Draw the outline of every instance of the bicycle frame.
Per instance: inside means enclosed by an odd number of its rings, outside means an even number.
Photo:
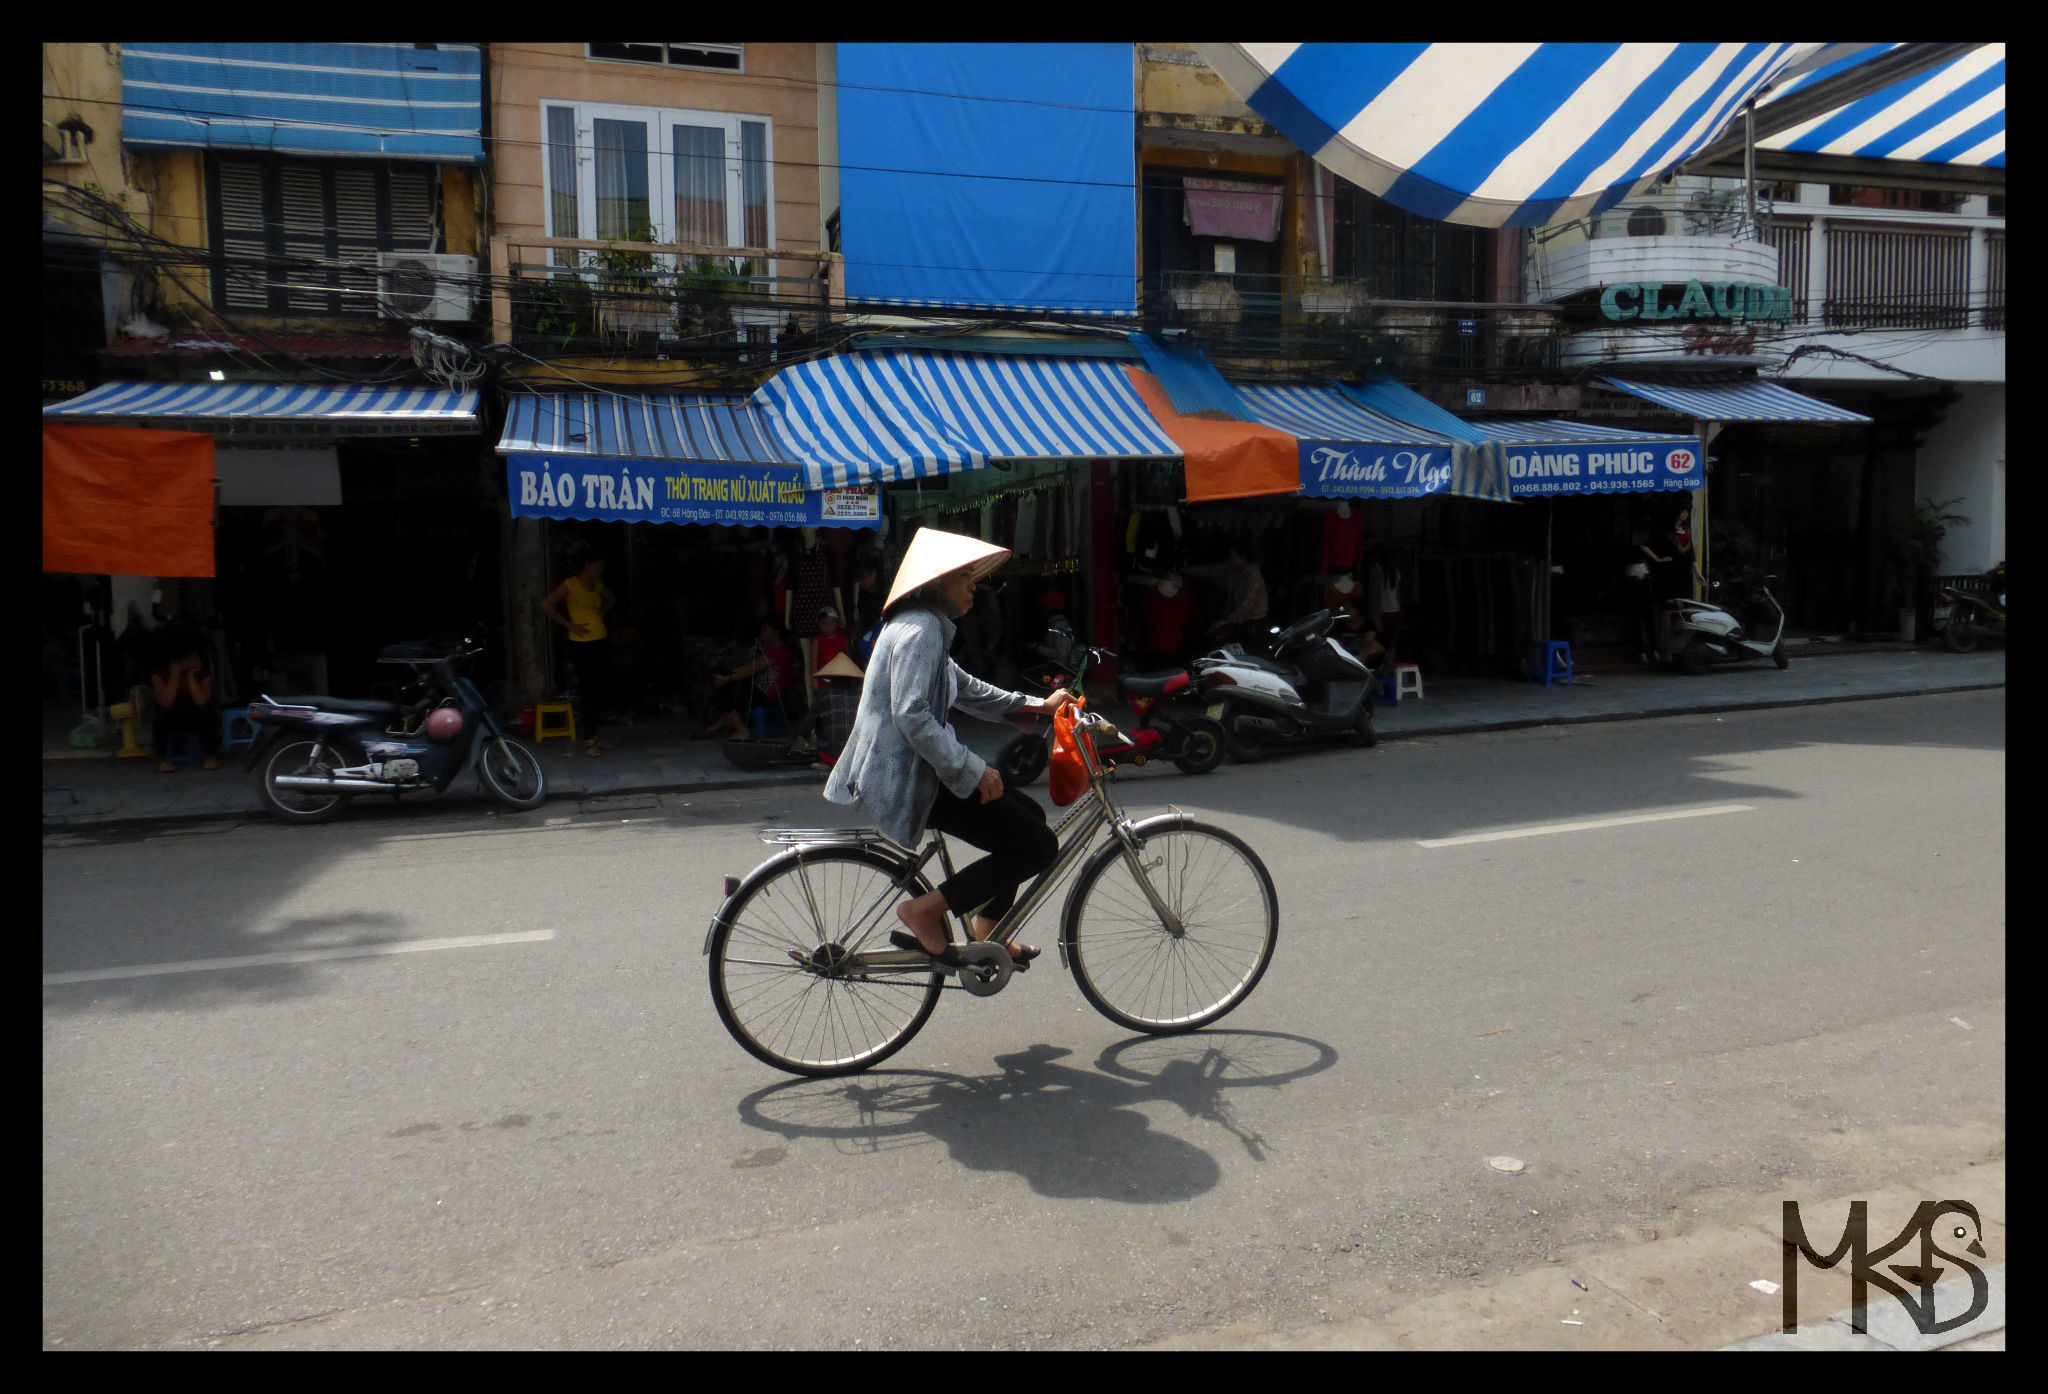
[[[1090,794],[1070,808],[1052,829],[1061,846],[1052,864],[1034,880],[997,924],[987,941],[1008,944],[1056,886],[1092,852],[1097,832],[1106,826],[1119,841],[1135,879],[1169,934],[1181,937],[1185,927],[1159,896],[1137,855],[1138,844],[1131,832],[1133,824],[1109,789],[1115,766],[1097,758],[1092,739],[1079,742],[1090,772]],[[763,840],[796,848],[878,842],[894,850],[896,845],[879,836],[841,829],[786,829],[763,835]],[[936,855],[947,879],[956,874],[944,836],[936,830],[920,852],[904,852],[897,888],[906,890]],[[872,970],[923,969],[932,960],[925,953],[894,949],[855,953],[853,967]],[[1088,716],[1088,726],[1114,733],[1116,728],[1099,716]],[[968,941],[971,911],[957,915]],[[1060,943],[1061,967],[1068,967],[1064,936]],[[711,936],[707,933],[705,951],[710,952]]]

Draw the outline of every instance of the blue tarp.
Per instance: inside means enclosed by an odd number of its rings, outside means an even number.
[[[1129,43],[843,43],[838,46],[841,209],[848,298],[865,302],[1110,314],[1136,313],[1136,151],[1132,51]]]
[[[322,43],[157,43],[123,44],[122,144],[134,146],[259,150],[282,154],[400,158],[482,163],[482,49],[476,44]]]

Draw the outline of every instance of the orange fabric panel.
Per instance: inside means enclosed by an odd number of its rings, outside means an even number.
[[[1198,502],[1277,494],[1299,493],[1298,441],[1291,434],[1259,424],[1182,415],[1176,411],[1157,378],[1142,368],[1126,367],[1134,387],[1166,433],[1185,453],[1188,501]]]
[[[147,576],[214,577],[214,439],[210,434],[124,427],[44,425],[43,430],[43,563],[45,571]]]

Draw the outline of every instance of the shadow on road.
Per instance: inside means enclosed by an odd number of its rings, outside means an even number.
[[[1091,1069],[1063,1063],[1071,1051],[1044,1043],[994,1058],[998,1073],[978,1076],[921,1071],[877,1071],[851,1078],[788,1081],[754,1092],[738,1104],[743,1123],[790,1138],[826,1138],[843,1154],[861,1155],[937,1141],[946,1145],[954,1161],[974,1171],[1014,1171],[1039,1195],[1151,1204],[1183,1200],[1214,1188],[1222,1171],[1208,1151],[1154,1127],[1138,1105],[1164,1101],[1226,1133],[1255,1161],[1264,1161],[1274,1145],[1235,1109],[1228,1091],[1245,1087],[1274,1088],[1330,1068],[1339,1058],[1333,1047],[1305,1037],[1256,1031],[1214,1031],[1183,1036],[1132,1038],[1104,1050]]]

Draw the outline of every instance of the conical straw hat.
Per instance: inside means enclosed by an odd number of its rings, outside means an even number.
[[[966,570],[976,582],[993,572],[1011,557],[1011,551],[980,540],[923,526],[913,537],[906,551],[883,608],[885,613],[921,586],[951,572]]]
[[[863,671],[851,658],[849,654],[843,651],[815,672],[818,677],[843,677],[860,678],[864,676]]]

